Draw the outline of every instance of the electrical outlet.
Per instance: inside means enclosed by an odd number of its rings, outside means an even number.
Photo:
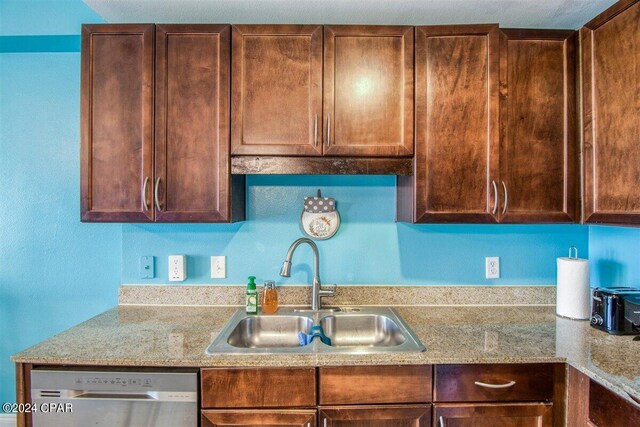
[[[154,264],[154,256],[141,256],[140,259],[140,271],[139,276],[143,279],[151,279],[155,277]]]
[[[187,277],[187,260],[185,255],[169,255],[169,281],[184,281]]]
[[[485,257],[486,269],[486,279],[495,279],[500,278],[500,257]]]
[[[216,278],[221,279],[226,278],[226,256],[211,256],[211,278]]]

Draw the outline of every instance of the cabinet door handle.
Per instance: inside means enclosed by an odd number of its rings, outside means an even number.
[[[330,137],[331,133],[330,118],[330,114],[327,114],[327,146],[330,146]]]
[[[318,116],[317,112],[314,116],[314,146],[317,146],[318,140]]]
[[[147,193],[147,188],[149,180],[149,176],[146,176],[143,183],[142,190],[142,197],[143,209],[146,211],[150,210],[149,209],[149,204],[148,204],[146,195]]]
[[[162,211],[159,200],[159,188],[161,180],[160,176],[156,179],[154,193],[154,197],[156,208],[158,211]]]
[[[438,427],[445,427],[444,419],[442,415],[440,417],[439,415],[438,422]]]
[[[492,214],[495,215],[497,213],[498,205],[498,192],[497,185],[495,181],[496,180],[492,180],[492,185],[494,196],[494,205],[492,210]]]
[[[640,399],[630,394],[629,392],[625,391],[626,393],[633,402],[634,404],[635,402],[636,407],[640,408]]]
[[[514,386],[516,383],[516,381],[511,381],[507,383],[503,384],[490,384],[482,382],[476,381],[473,383],[477,386],[478,386],[486,388],[499,389],[508,388]]]
[[[508,205],[508,191],[506,185],[504,181],[502,181],[502,185],[504,193],[504,204],[502,212],[502,215],[505,215]]]

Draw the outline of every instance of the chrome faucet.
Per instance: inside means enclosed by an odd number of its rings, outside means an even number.
[[[308,238],[299,238],[290,246],[281,270],[280,275],[283,277],[290,277],[291,261],[294,252],[299,245],[303,243],[307,243],[312,248],[314,256],[314,274],[312,288],[312,310],[319,310],[321,307],[321,297],[335,296],[336,292],[336,284],[333,285],[332,289],[322,289],[319,274],[319,254],[317,246],[313,241]]]

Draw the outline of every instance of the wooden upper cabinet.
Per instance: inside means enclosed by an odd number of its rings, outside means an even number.
[[[153,221],[151,205],[153,128],[153,89],[154,25],[118,24],[114,25],[84,25],[82,31],[81,112],[81,217],[82,221]]]
[[[497,25],[464,25],[416,27],[416,145],[413,177],[398,177],[398,220],[412,222],[458,222],[493,223],[498,221],[499,141],[499,33]]]
[[[322,154],[322,26],[300,25],[233,25],[232,46],[232,153],[248,155],[303,155],[310,156]]]
[[[501,196],[500,214],[502,222],[574,222],[578,219],[576,168],[578,155],[575,142],[575,31],[549,30],[502,30],[500,63],[501,101],[500,192]]]
[[[229,155],[229,95],[230,27],[226,25],[158,25],[156,29],[156,98],[155,178],[154,185],[156,222],[227,222],[243,216],[242,209],[234,209],[232,202],[232,192],[241,191],[233,197],[244,197],[242,189],[232,189]]]
[[[584,223],[640,224],[640,192],[637,185],[640,180],[640,103],[640,3],[636,0],[624,0],[618,2],[586,25],[580,32],[582,56],[581,72],[582,77],[584,164]]]
[[[396,26],[324,26],[324,89],[323,106],[324,154],[339,156],[412,156],[414,139],[413,120],[414,76],[414,27]]]

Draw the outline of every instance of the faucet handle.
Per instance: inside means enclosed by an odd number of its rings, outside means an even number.
[[[326,297],[331,296],[336,296],[337,284],[332,284],[334,285],[328,285],[329,289],[323,289],[321,288],[319,292],[320,296]]]

